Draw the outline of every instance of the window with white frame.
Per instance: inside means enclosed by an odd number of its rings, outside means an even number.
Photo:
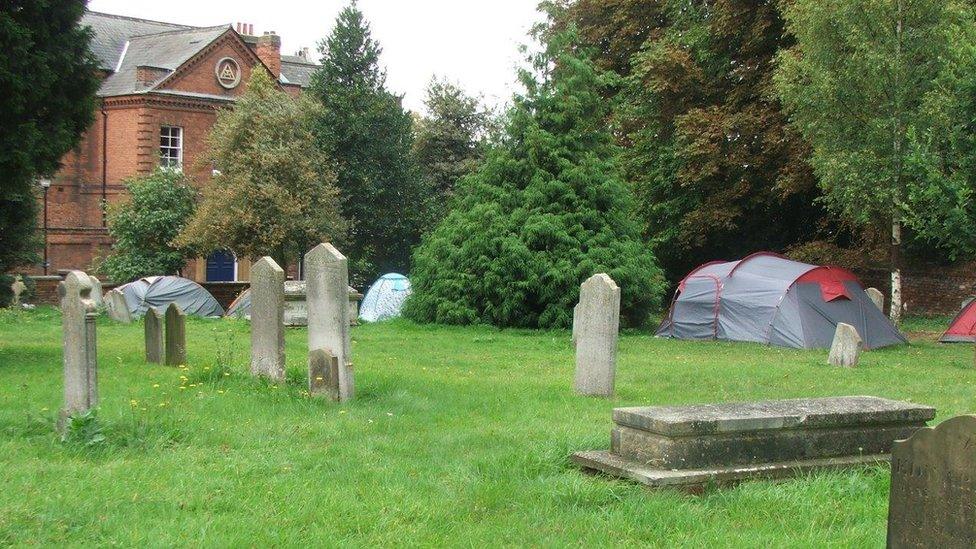
[[[160,166],[167,169],[182,170],[183,156],[183,128],[175,126],[161,126],[160,135]]]

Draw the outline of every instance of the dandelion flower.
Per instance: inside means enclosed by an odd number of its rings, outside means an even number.
[[[224,390],[218,390],[218,392],[217,390],[218,394],[223,394],[224,392]]]
[[[154,388],[158,388],[161,386],[158,383],[157,384],[153,384],[152,387]]]
[[[135,399],[131,399],[130,402],[130,406],[135,407],[139,404],[138,403]]]
[[[341,414],[345,414],[348,412],[345,410],[340,410],[339,413]]]

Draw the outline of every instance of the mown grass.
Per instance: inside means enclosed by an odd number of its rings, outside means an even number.
[[[288,382],[278,387],[248,377],[249,329],[244,321],[188,320],[189,366],[184,370],[143,363],[141,325],[98,321],[101,404],[98,417],[106,442],[94,446],[61,442],[52,427],[61,402],[60,317],[52,308],[29,312],[0,311],[0,544],[167,546],[189,544],[212,546],[494,546],[881,547],[884,543],[888,482],[886,467],[817,475],[779,483],[754,482],[693,497],[667,491],[652,492],[628,483],[581,473],[568,462],[573,451],[608,447],[612,407],[853,394],[869,394],[935,405],[941,419],[975,410],[973,347],[934,344],[938,322],[921,321],[908,325],[917,342],[911,346],[866,353],[857,369],[835,369],[824,365],[826,353],[786,350],[746,344],[674,342],[630,332],[621,338],[616,397],[611,400],[580,398],[571,391],[573,360],[568,333],[422,326],[401,322],[356,327],[352,336],[358,398],[344,405],[309,399],[304,394],[305,330],[287,331]]]

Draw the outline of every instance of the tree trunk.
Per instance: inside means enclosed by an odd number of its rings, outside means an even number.
[[[900,323],[903,306],[902,301],[901,258],[901,222],[897,214],[892,219],[890,256],[891,266],[891,287],[890,310],[890,320],[896,325]]]

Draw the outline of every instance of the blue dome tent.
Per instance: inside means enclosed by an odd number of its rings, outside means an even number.
[[[359,318],[365,321],[372,322],[394,318],[400,316],[403,304],[411,292],[410,280],[406,276],[396,273],[389,273],[380,277],[367,291],[361,305]]]

